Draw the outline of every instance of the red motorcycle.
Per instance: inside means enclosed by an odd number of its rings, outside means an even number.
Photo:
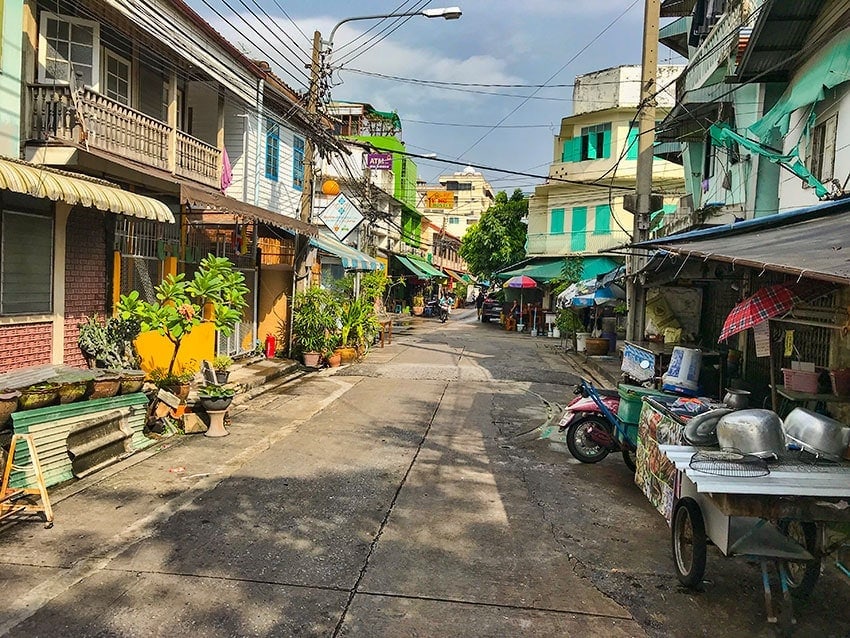
[[[624,426],[616,415],[620,404],[620,398],[618,390],[598,389],[583,379],[575,390],[576,397],[566,407],[559,423],[559,431],[566,431],[566,443],[571,454],[582,463],[596,463],[607,457],[610,452],[620,451],[626,464],[633,472],[636,468],[634,457],[637,441],[631,441]]]

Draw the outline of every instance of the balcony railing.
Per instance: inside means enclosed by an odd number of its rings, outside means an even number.
[[[98,149],[211,186],[220,186],[219,170],[221,150],[177,129],[174,166],[169,165],[170,149],[173,129],[165,123],[108,98],[88,88],[81,89],[73,93],[69,87],[30,85],[30,96],[32,107],[29,140],[62,140]]]
[[[728,10],[713,27],[708,35],[698,48],[691,63],[682,75],[677,83],[677,101],[682,101],[684,91],[690,91],[703,87],[721,63],[728,62],[738,45],[738,35],[742,27],[743,17],[749,10],[750,2],[739,3],[727,3]]]
[[[542,256],[591,255],[622,245],[630,241],[630,234],[619,230],[613,230],[607,234],[594,234],[584,231],[577,233],[568,232],[557,234],[544,233],[527,235],[526,251],[529,255]]]

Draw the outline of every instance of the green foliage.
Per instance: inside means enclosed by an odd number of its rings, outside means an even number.
[[[140,322],[131,318],[125,319],[113,316],[104,322],[94,315],[86,318],[86,322],[79,325],[79,331],[78,344],[85,355],[94,359],[99,367],[133,369],[138,367],[139,361],[133,342],[140,332]]]
[[[185,365],[178,371],[173,371],[162,368],[156,368],[151,371],[149,376],[151,380],[156,386],[161,388],[188,383],[192,381],[198,370],[197,362],[193,359],[191,362]]]
[[[581,280],[583,268],[583,259],[580,257],[565,257],[559,277],[550,281],[553,296],[556,296],[571,285]]]
[[[572,309],[564,308],[559,310],[556,317],[555,324],[563,335],[566,335],[584,330],[584,326],[577,314]]]
[[[296,293],[294,301],[292,322],[293,340],[302,352],[326,352],[329,338],[338,328],[340,308],[338,296],[331,291],[322,288],[318,286],[313,286],[304,291]]]
[[[201,323],[212,321],[218,331],[227,336],[232,334],[234,327],[242,318],[243,309],[247,304],[245,297],[249,292],[243,276],[228,259],[209,255],[202,260],[192,280],[186,280],[185,274],[169,275],[155,288],[157,301],[153,303],[142,300],[135,290],[121,297],[116,307],[121,319],[138,321],[143,331],[155,331],[169,340],[173,345],[173,352],[166,375],[172,375],[182,339]],[[203,318],[203,307],[208,304],[212,305],[213,317],[210,321]]]
[[[516,189],[510,199],[503,190],[496,195],[495,202],[481,217],[478,223],[471,226],[463,237],[459,253],[461,257],[468,265],[471,274],[487,279],[492,279],[493,273],[525,258],[525,246],[528,228],[524,222],[528,212],[528,202],[520,189]]]
[[[233,364],[233,360],[230,356],[226,355],[219,355],[214,358],[212,362],[212,366],[216,371],[223,372],[227,371],[229,367]]]
[[[207,384],[198,390],[198,395],[201,397],[214,399],[234,397],[236,389],[222,385],[214,384]]]

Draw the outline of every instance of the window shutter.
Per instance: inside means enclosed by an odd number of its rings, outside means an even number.
[[[596,206],[594,217],[594,234],[599,235],[610,235],[611,231],[611,216],[612,214],[611,207],[607,204]]]
[[[596,159],[600,157],[599,152],[602,150],[598,148],[598,142],[599,142],[597,134],[595,132],[591,132],[585,136],[587,140],[587,159]]]
[[[2,216],[2,256],[0,260],[0,313],[5,315],[41,313],[51,312],[52,306],[53,219],[48,217],[8,211],[3,211]]]
[[[571,252],[583,252],[586,248],[587,212],[587,207],[574,207],[572,211],[571,244]]]
[[[598,154],[598,157],[603,158],[610,158],[611,154],[611,132],[610,127],[602,131],[601,136],[601,150]]]
[[[564,221],[565,209],[561,208],[556,209],[552,209],[550,217],[550,234],[563,234],[564,230]]]
[[[631,160],[637,160],[638,156],[638,139],[639,131],[638,126],[633,124],[629,130],[626,143],[628,151],[627,152],[626,159]]]

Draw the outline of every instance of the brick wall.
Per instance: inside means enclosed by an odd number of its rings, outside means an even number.
[[[4,372],[33,365],[47,364],[51,363],[52,323],[19,324],[0,327],[0,372]]]
[[[111,260],[107,262],[106,229],[106,220],[103,214],[94,210],[77,208],[72,211],[67,223],[66,248],[64,361],[66,365],[85,366],[86,362],[77,344],[80,323],[93,314],[103,317],[107,307],[108,294],[108,269],[111,269]]]

